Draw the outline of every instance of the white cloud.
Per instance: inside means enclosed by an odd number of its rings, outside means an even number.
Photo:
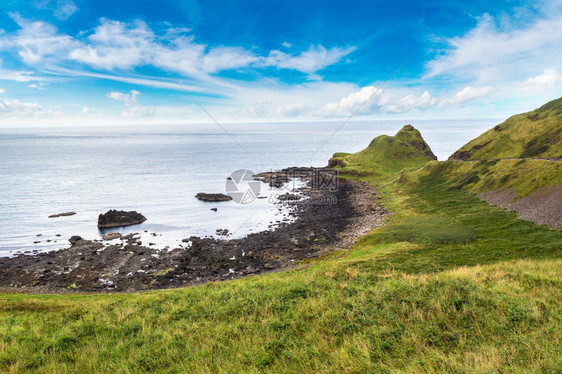
[[[0,89],[0,94],[2,94],[6,92],[6,90],[1,88]]]
[[[480,98],[488,95],[492,92],[493,88],[491,86],[477,87],[466,86],[462,90],[457,92],[449,98],[445,99],[441,102],[441,105],[446,104],[460,104]]]
[[[78,7],[75,4],[73,0],[57,0],[56,5],[54,12],[54,16],[62,20],[66,20],[67,19],[78,11]]]
[[[555,69],[545,69],[543,73],[537,76],[530,77],[523,82],[519,84],[518,92],[529,93],[541,93],[545,91],[554,88],[556,84],[562,82],[562,75]]]
[[[121,22],[102,19],[100,25],[96,27],[94,33],[88,37],[89,43],[82,43],[70,52],[70,58],[88,65],[108,70],[117,68],[126,69],[145,64],[149,62],[146,52],[154,41],[155,35],[143,21],[136,21],[132,26]]]
[[[357,111],[360,114],[370,113],[379,110],[387,105],[394,95],[383,93],[382,89],[378,89],[373,86],[366,86],[357,91],[350,94],[337,102],[328,104],[318,111],[317,114],[323,116],[347,116],[351,115]]]
[[[39,90],[45,90],[45,88],[46,84],[43,82],[39,82],[37,83],[33,83],[28,85],[27,87],[32,88]]]
[[[313,74],[325,68],[338,62],[344,57],[352,52],[356,49],[355,47],[343,48],[336,47],[329,49],[319,45],[312,45],[308,50],[303,52],[298,55],[291,55],[278,50],[271,51],[268,57],[264,60],[263,64],[266,66],[273,66],[279,68],[296,70],[308,74]]]
[[[412,95],[408,95],[394,102],[389,104],[384,108],[387,112],[396,113],[403,113],[408,112],[414,110],[425,110],[434,106],[437,104],[438,100],[432,97],[428,91],[424,91],[423,94],[418,97]]]
[[[5,117],[49,117],[57,113],[50,111],[44,110],[38,103],[22,102],[18,100],[7,98],[0,98],[0,116]]]
[[[373,86],[366,86],[348,95],[337,102],[331,103],[326,105],[316,112],[317,115],[330,117],[333,116],[349,116],[353,114],[361,115],[365,115],[384,112],[389,113],[403,113],[415,110],[423,111],[436,106],[439,102],[438,98],[434,98],[427,90],[419,96],[411,94],[399,98],[397,94],[386,92]]]
[[[67,55],[69,50],[78,42],[68,35],[60,34],[56,28],[50,24],[38,21],[34,22],[26,20],[16,13],[11,13],[12,17],[21,28],[13,34],[4,34],[2,40],[0,40],[0,49],[7,50],[16,50],[23,61],[29,65],[36,65],[47,58],[50,60],[58,60]]]
[[[52,11],[53,15],[57,18],[61,20],[65,20],[74,14],[79,10],[73,0],[58,0],[54,1],[50,0],[35,0],[30,3],[36,8],[41,9]]]
[[[545,62],[557,64],[553,68],[562,68],[562,19],[557,11],[550,14],[545,14],[537,17],[537,21],[519,26],[512,25],[509,20],[502,19],[501,28],[496,24],[496,20],[488,14],[481,17],[476,27],[464,35],[447,39],[448,47],[444,54],[438,56],[427,64],[428,71],[426,77],[445,76],[455,77],[465,79],[475,79],[479,84],[512,81],[522,76],[530,76],[530,73],[536,71],[537,66],[543,66]]]
[[[288,118],[293,118],[299,116],[305,115],[310,111],[310,107],[306,103],[300,102],[301,103],[292,104],[284,106],[278,108],[276,113],[279,117]]]
[[[131,90],[130,93],[114,92],[107,93],[107,97],[121,102],[124,104],[124,109],[121,114],[124,117],[132,117],[132,118],[149,116],[153,114],[151,110],[147,107],[139,104],[137,99],[141,94],[140,92],[135,90]]]
[[[33,72],[27,71],[9,71],[1,70],[0,68],[0,79],[4,80],[8,80],[18,82],[23,82],[38,81],[43,79],[45,78],[36,77]]]
[[[221,46],[213,47],[195,42],[195,36],[187,34],[190,29],[169,28],[164,35],[157,35],[144,21],[138,20],[129,23],[106,19],[101,19],[99,24],[90,35],[84,38],[75,38],[61,33],[52,25],[45,22],[27,20],[15,13],[11,15],[21,28],[17,32],[0,34],[0,50],[9,51],[16,51],[26,64],[37,66],[46,64],[54,70],[63,68],[73,62],[104,70],[129,70],[145,65],[152,65],[199,80],[204,80],[205,76],[226,70],[245,68],[261,68],[270,66],[299,71],[313,76],[316,72],[338,62],[345,56],[355,50],[355,47],[343,48],[336,47],[328,49],[320,45],[313,45],[307,50],[294,55],[275,50],[264,56],[257,55],[252,51],[236,46]]]

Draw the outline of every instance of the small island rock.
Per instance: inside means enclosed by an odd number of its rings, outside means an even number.
[[[124,211],[110,210],[104,214],[100,214],[98,218],[98,228],[110,228],[127,226],[139,224],[147,220],[142,214],[135,211]]]
[[[220,193],[198,193],[195,197],[198,199],[202,201],[213,202],[217,202],[228,201],[232,200],[232,197],[228,195]]]

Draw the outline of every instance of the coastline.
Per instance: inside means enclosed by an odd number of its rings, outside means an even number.
[[[50,293],[103,292],[133,292],[146,290],[181,287],[213,281],[234,279],[293,267],[300,262],[321,256],[332,251],[349,248],[357,239],[375,227],[383,225],[389,213],[382,205],[376,203],[377,190],[365,183],[340,178],[330,169],[289,168],[275,173],[262,173],[257,175],[262,182],[270,183],[284,173],[283,179],[296,173],[308,184],[297,191],[305,197],[298,200],[287,199],[279,203],[292,205],[294,222],[281,222],[275,229],[251,234],[239,239],[223,239],[192,237],[183,239],[186,247],[163,251],[138,244],[138,237],[134,234],[127,235],[107,246],[99,242],[74,238],[69,248],[54,252],[0,258],[0,292]],[[327,188],[306,173],[312,171],[321,176],[334,179],[338,188]]]

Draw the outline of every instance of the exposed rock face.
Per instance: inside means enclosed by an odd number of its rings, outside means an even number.
[[[195,197],[198,199],[202,201],[213,202],[217,202],[228,201],[232,200],[232,197],[228,195],[220,193],[198,193]]]
[[[122,235],[120,233],[116,232],[112,232],[103,236],[103,240],[113,240],[119,238],[121,238]]]
[[[56,218],[66,216],[71,216],[76,214],[76,212],[64,212],[62,213],[54,214],[49,216],[48,218]]]
[[[448,159],[448,160],[453,161],[457,160],[459,161],[463,161],[468,160],[471,156],[471,155],[470,151],[455,151]]]
[[[128,226],[142,223],[147,219],[141,214],[135,211],[128,212],[124,211],[111,210],[104,214],[100,214],[98,218],[98,228],[110,228]]]

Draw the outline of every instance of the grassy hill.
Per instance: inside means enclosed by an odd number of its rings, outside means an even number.
[[[485,132],[462,147],[451,156],[451,160],[468,160],[510,158],[526,158],[530,157],[547,158],[562,158],[562,97],[548,103],[533,111],[512,116],[504,122]]]
[[[410,125],[406,125],[394,136],[381,135],[372,140],[367,148],[355,154],[340,153],[336,153],[329,162],[329,166],[339,168],[343,172],[349,174],[364,174],[377,175],[381,177],[408,167],[419,167],[431,160],[436,160],[436,156],[432,152],[429,146],[425,141],[419,131]]]
[[[516,214],[488,205],[472,193],[485,186],[483,176],[521,186],[522,195],[537,186],[522,183],[532,175],[526,172],[513,176],[503,162],[435,162],[416,129],[406,127],[393,137],[379,137],[365,150],[354,155],[336,154],[332,162],[345,176],[377,185],[383,194],[383,203],[394,212],[391,223],[368,234],[349,251],[335,252],[323,258],[297,264],[296,269],[232,281],[187,288],[134,294],[102,295],[46,295],[0,294],[0,372],[163,372],[218,373],[449,372],[472,373],[521,372],[562,372],[562,359],[559,353],[562,334],[562,232],[517,219]],[[539,183],[550,184],[562,178],[561,172],[556,174]],[[506,169],[507,180],[492,175]],[[520,167],[534,168],[529,159]]]

